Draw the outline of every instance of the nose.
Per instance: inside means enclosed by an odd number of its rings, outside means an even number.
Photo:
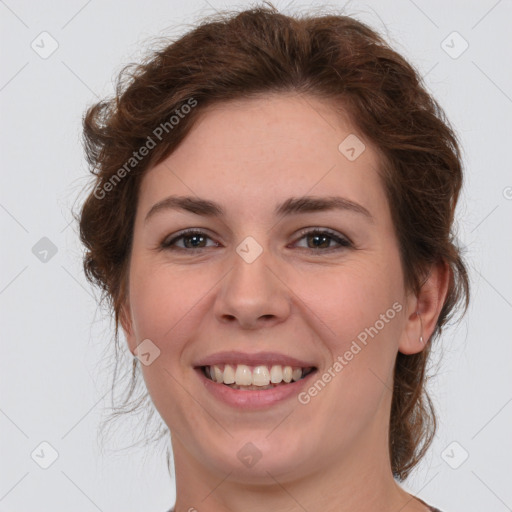
[[[264,250],[253,262],[248,262],[235,251],[230,261],[231,269],[221,282],[215,302],[214,309],[215,316],[220,322],[236,324],[241,328],[252,330],[277,324],[287,318],[290,312],[290,297],[282,271],[277,270],[275,262],[268,251]]]

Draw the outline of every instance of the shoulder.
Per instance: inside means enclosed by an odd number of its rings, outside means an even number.
[[[431,505],[430,505],[423,500],[417,496],[414,498],[424,505],[432,512],[444,512],[439,509]],[[171,510],[170,512],[172,512]]]
[[[432,512],[444,512],[439,509],[433,506],[426,504],[428,503],[423,502],[429,509]],[[171,510],[170,512],[172,512]]]
[[[439,509],[435,507],[427,505],[431,511],[432,512],[444,512]],[[173,508],[168,511],[169,512],[174,512],[174,508]]]

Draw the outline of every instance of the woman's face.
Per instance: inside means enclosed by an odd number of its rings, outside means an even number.
[[[399,250],[383,185],[378,174],[379,160],[373,147],[334,111],[334,105],[308,96],[287,95],[270,96],[220,104],[208,109],[176,151],[144,176],[138,201],[129,276],[129,301],[123,326],[132,352],[144,340],[139,354],[145,382],[154,403],[171,432],[175,460],[197,471],[220,471],[238,481],[268,481],[269,473],[281,483],[307,475],[320,474],[343,464],[370,468],[377,458],[387,458],[389,414],[396,352],[411,346],[408,325],[414,313],[414,299],[405,293]],[[239,390],[208,379],[201,367],[218,363],[217,375],[227,380],[262,383],[287,377],[286,366],[315,369],[299,381]],[[149,214],[153,206],[169,198],[191,198],[186,202],[163,203]],[[201,232],[180,238],[181,231],[192,228]]]

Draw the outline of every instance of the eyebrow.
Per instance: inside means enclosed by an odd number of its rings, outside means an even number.
[[[334,209],[354,212],[360,214],[373,223],[374,219],[368,210],[361,205],[345,198],[337,196],[315,197],[317,196],[304,196],[302,197],[292,197],[277,205],[274,211],[275,216],[282,216],[306,213],[336,210]],[[145,223],[158,212],[169,210],[182,210],[199,215],[210,217],[225,217],[225,211],[219,204],[212,201],[192,196],[169,196],[153,205],[145,217]]]

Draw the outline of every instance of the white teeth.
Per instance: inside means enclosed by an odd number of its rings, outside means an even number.
[[[224,370],[223,375],[223,379],[222,379],[225,384],[231,384],[235,383],[235,372],[232,366],[226,364]],[[220,380],[217,382],[221,382]]]
[[[265,386],[269,385],[270,381],[270,374],[268,368],[265,366],[258,366],[253,369],[252,375],[252,384],[258,386]]]
[[[214,375],[212,376],[212,380],[213,380],[220,383],[224,382],[223,381],[223,373],[218,366],[214,365],[216,366],[210,367],[210,373],[213,367]]]
[[[244,365],[237,365],[235,376],[235,380],[237,385],[252,385],[252,377],[251,370],[248,366]]]
[[[283,374],[281,365],[275,365],[271,367],[270,374],[270,381],[273,383],[280,383],[283,379]]]
[[[292,370],[292,380],[294,381],[298,381],[302,376],[302,370],[301,368],[297,368]]]
[[[267,387],[272,384],[288,383],[300,380],[303,376],[304,370],[298,367],[275,365],[269,367],[265,365],[261,365],[254,367],[242,364],[236,365],[225,364],[222,371],[221,366],[217,365],[210,366],[205,368],[205,372],[214,382],[228,384],[237,386],[250,386]]]
[[[283,369],[283,381],[287,383],[291,382],[292,378],[292,370],[291,366],[285,366]]]

